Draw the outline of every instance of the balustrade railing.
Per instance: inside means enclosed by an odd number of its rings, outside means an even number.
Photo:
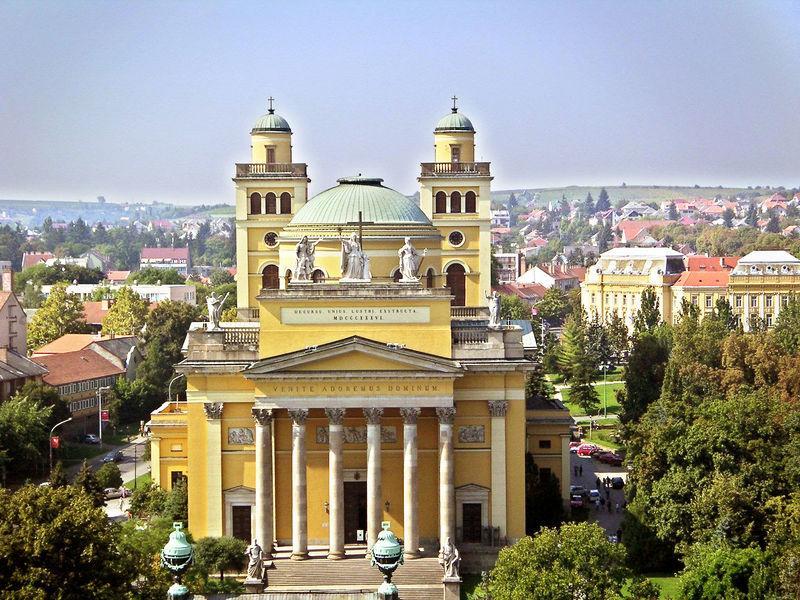
[[[224,344],[227,345],[254,346],[258,346],[259,340],[259,330],[255,328],[238,328],[224,327]]]
[[[490,162],[434,162],[432,163],[421,163],[421,177],[448,176],[486,176],[490,175]]]
[[[257,178],[300,177],[307,177],[307,164],[303,163],[236,163],[236,177],[239,178],[253,177]]]
[[[475,345],[488,343],[489,339],[489,335],[486,328],[470,327],[468,328],[456,328],[452,329],[452,343],[458,345]]]
[[[469,318],[484,317],[488,318],[489,313],[487,307],[478,307],[456,306],[451,308],[451,318]]]

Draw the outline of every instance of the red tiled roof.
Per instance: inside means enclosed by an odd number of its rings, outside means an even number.
[[[522,285],[514,283],[506,283],[492,288],[499,293],[509,295],[515,295],[526,301],[535,302],[543,298],[547,290],[545,287],[537,284],[530,284]]]
[[[536,266],[540,269],[555,279],[571,279],[575,278],[582,282],[584,278],[586,271],[585,267],[576,266],[556,267],[555,272],[551,271],[551,265],[548,263],[543,263]]]
[[[666,225],[670,223],[670,221],[660,220],[623,220],[618,223],[617,227],[622,233],[625,241],[629,242],[636,238],[642,231],[648,230],[653,227]]]
[[[77,351],[41,356],[33,356],[32,360],[47,369],[50,373],[43,378],[48,385],[56,386],[104,377],[124,374],[125,370],[118,367],[90,349],[82,349]]]
[[[729,275],[729,271],[684,271],[674,285],[685,287],[717,287],[724,288],[728,286]]]
[[[131,272],[132,271],[125,271],[111,270],[113,271],[108,271],[106,275],[106,279],[110,281],[126,281]]]
[[[740,257],[731,256],[717,257],[710,257],[699,255],[687,256],[687,271],[725,271],[733,269],[737,264]]]
[[[169,259],[173,260],[180,259],[188,260],[189,256],[189,249],[185,247],[181,248],[177,248],[143,247],[141,251],[141,259]]]
[[[48,260],[55,257],[53,253],[48,252],[40,253],[27,253],[27,252],[23,254],[21,266],[22,269],[28,268],[35,265]]]

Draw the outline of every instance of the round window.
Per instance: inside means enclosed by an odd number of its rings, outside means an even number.
[[[451,232],[448,237],[449,243],[453,246],[458,246],[462,245],[464,241],[464,237],[461,232],[456,230]]]
[[[264,239],[267,246],[272,247],[276,246],[278,241],[276,232],[270,232],[265,235]]]

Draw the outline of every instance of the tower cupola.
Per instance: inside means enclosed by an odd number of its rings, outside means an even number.
[[[475,146],[474,140],[475,130],[471,121],[462,113],[458,113],[457,97],[453,96],[453,105],[450,112],[439,120],[434,131],[435,151],[435,163],[447,163],[474,162]]]
[[[251,131],[252,163],[292,163],[291,129],[287,120],[276,113],[273,106],[274,98],[270,97],[268,101],[268,109],[267,113],[258,118]]]

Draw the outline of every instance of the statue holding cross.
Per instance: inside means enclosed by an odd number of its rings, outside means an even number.
[[[362,212],[358,211],[358,222],[347,222],[348,225],[358,225],[358,233],[353,232],[348,239],[342,239],[341,261],[342,281],[371,281],[371,274],[370,270],[369,259],[363,249],[363,225],[373,223],[363,221]]]

